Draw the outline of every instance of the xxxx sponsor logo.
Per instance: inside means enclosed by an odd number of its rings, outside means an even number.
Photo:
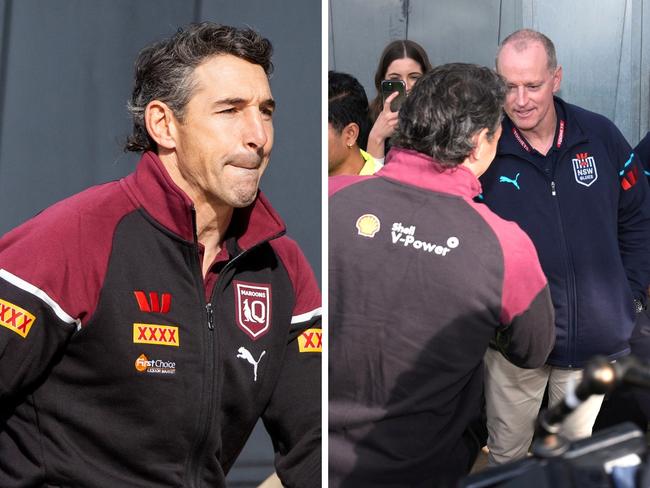
[[[35,321],[35,316],[23,309],[9,302],[0,299],[0,325],[16,333],[25,339]]]
[[[299,352],[322,352],[322,329],[306,329],[299,337],[298,335]]]
[[[133,323],[133,343],[148,344],[172,346],[179,347],[179,331],[178,327],[172,326],[151,324]]]

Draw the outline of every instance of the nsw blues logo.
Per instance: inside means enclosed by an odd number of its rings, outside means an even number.
[[[575,158],[572,159],[572,163],[576,182],[587,187],[591,186],[596,181],[598,176],[595,161],[595,159],[586,152],[581,153],[577,153]]]

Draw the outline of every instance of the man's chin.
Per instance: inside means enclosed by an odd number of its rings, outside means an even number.
[[[238,193],[232,196],[229,203],[232,207],[237,208],[243,208],[247,207],[252,204],[255,200],[257,196],[257,187],[254,191],[246,190],[248,191]]]

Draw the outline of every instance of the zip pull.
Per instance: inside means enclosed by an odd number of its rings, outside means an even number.
[[[551,183],[552,196],[556,196],[555,182],[553,180]]]
[[[213,309],[211,303],[207,303],[206,306],[207,315],[208,321],[208,326],[209,330],[214,330],[214,316]]]

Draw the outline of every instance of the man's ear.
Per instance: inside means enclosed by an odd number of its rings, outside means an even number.
[[[171,109],[164,102],[157,100],[153,100],[146,105],[144,119],[147,131],[150,136],[156,143],[159,147],[170,150],[176,148],[175,135],[175,128],[177,121]]]
[[[352,122],[345,126],[342,131],[343,140],[347,147],[351,147],[357,144],[357,140],[359,135],[360,130],[358,124]]]
[[[488,128],[483,128],[475,134],[472,138],[474,144],[474,148],[470,154],[470,158],[472,162],[476,161],[480,161],[485,155],[484,153],[489,150]]]
[[[555,71],[553,75],[553,94],[557,93],[560,89],[563,74],[561,66],[558,66]]]

